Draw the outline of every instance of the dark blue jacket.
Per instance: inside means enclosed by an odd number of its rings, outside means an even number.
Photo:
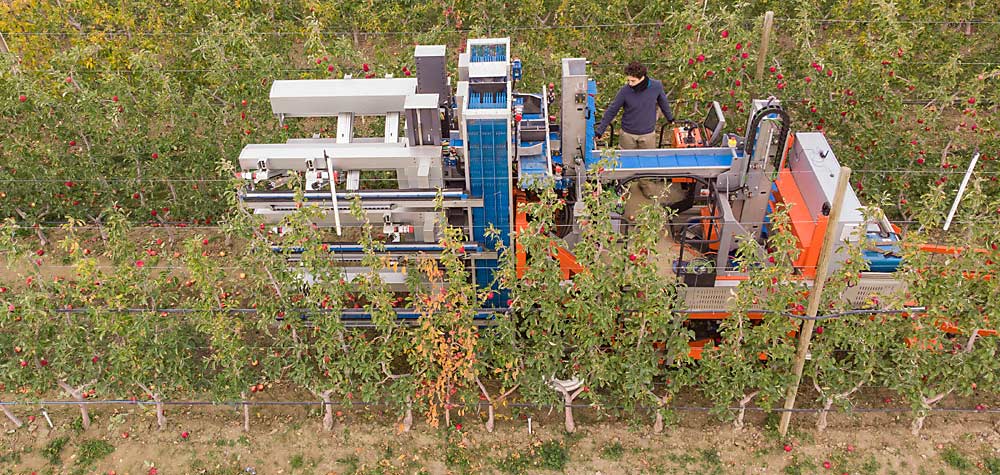
[[[648,85],[641,91],[641,82],[639,88],[633,88],[626,84],[621,88],[613,101],[608,107],[595,131],[598,136],[602,135],[620,110],[624,107],[624,112],[622,116],[622,130],[631,134],[640,135],[651,133],[655,130],[657,105],[661,109],[665,117],[672,122],[674,118],[668,100],[661,82],[647,76]]]

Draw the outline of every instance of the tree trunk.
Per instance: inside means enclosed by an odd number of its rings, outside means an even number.
[[[44,247],[48,242],[47,238],[43,231],[42,231],[41,227],[36,227],[35,229],[36,235],[40,241],[41,247]]]
[[[159,394],[152,391],[145,385],[140,383],[139,386],[146,394],[153,399],[156,409],[157,422],[159,430],[165,429],[166,425],[166,418],[164,412],[164,406],[161,398]]]
[[[849,390],[825,399],[823,409],[818,413],[817,430],[821,432],[824,431],[827,426],[827,416],[834,402],[838,399],[844,399],[848,397],[859,390],[867,380],[865,377]],[[823,394],[821,389],[815,381],[814,386],[819,394]]]
[[[164,406],[158,394],[154,394],[154,398],[156,410],[158,428],[161,430],[164,430],[166,426],[166,418],[164,412]]]
[[[244,403],[243,406],[243,428],[244,432],[250,432],[250,413],[248,404]],[[245,401],[246,399],[246,394],[241,392],[241,399]]]
[[[744,420],[746,409],[747,404],[749,404],[753,398],[757,395],[759,391],[755,391],[742,398],[739,402],[739,411],[737,417],[734,421],[734,425],[735,429],[739,430],[743,429],[745,425]]]
[[[737,430],[742,430],[744,427],[745,405],[741,405],[738,414],[734,422],[734,428]]]
[[[72,396],[74,400],[80,402],[79,407],[81,412],[82,424],[83,429],[86,430],[90,429],[91,422],[88,409],[85,403],[83,403],[85,400],[82,393],[83,389],[91,383],[89,383],[77,388],[72,387],[64,381],[58,381],[57,384],[65,391]]]
[[[833,404],[834,400],[832,397],[824,399],[824,404],[822,410],[818,413],[817,426],[816,425],[817,431],[821,432],[825,430],[828,424],[828,414]]]
[[[548,386],[564,396],[564,406],[565,428],[568,433],[575,433],[575,423],[572,411],[572,404],[576,397],[586,390],[587,386],[584,385],[583,381],[578,379],[574,376],[571,380],[558,380],[553,377],[549,379]]]
[[[324,408],[323,429],[328,432],[333,430],[334,422],[334,415],[332,405],[331,391],[326,391],[320,394],[323,401]]]
[[[450,413],[451,404],[450,403],[450,397],[447,397],[445,403],[444,407],[445,409],[445,419],[446,427],[450,427],[452,426],[451,422]]]
[[[911,434],[917,437],[922,429],[923,425],[926,415],[916,417],[911,424]]]
[[[408,404],[403,418],[400,427],[400,431],[405,433],[410,431],[412,427],[413,418],[412,411],[412,407]]]
[[[661,434],[664,428],[664,418],[662,413],[660,410],[669,402],[672,397],[669,391],[662,396],[656,396],[656,394],[651,391],[649,392],[652,396],[657,398],[658,406],[655,415],[653,430],[654,434]]]
[[[572,404],[574,397],[568,392],[563,392],[564,398],[565,430],[566,428],[567,433],[575,433],[575,423],[572,410]]]
[[[17,429],[23,426],[22,422],[10,409],[7,405],[0,405],[0,408],[8,419],[14,424]]]
[[[925,411],[929,412],[932,406],[951,393],[953,389],[947,391],[930,398],[922,398],[922,406]],[[926,412],[914,418],[911,425],[911,434],[917,437],[922,429],[927,414]]]
[[[965,31],[966,36],[972,36],[972,22],[971,18],[966,23],[966,33]],[[970,17],[974,14],[975,4],[975,0],[969,0],[969,11]]]
[[[513,393],[518,388],[520,384],[516,384],[505,392],[501,394],[494,400],[490,395],[485,386],[477,375],[475,380],[487,402],[488,418],[486,424],[486,429],[488,433],[492,433],[495,427],[495,404],[500,402]]]
[[[653,429],[654,434],[660,434],[663,432],[664,426],[663,416],[661,412],[657,410],[655,415],[655,419]]]
[[[82,426],[84,430],[89,430],[91,424],[91,420],[89,415],[89,411],[86,404],[79,404],[80,409],[82,421]],[[79,394],[72,396],[78,401],[83,402],[84,398]]]
[[[486,424],[486,429],[488,433],[492,433],[494,429],[495,419],[495,410],[492,398],[491,398],[489,393],[479,377],[476,375],[475,380],[487,402],[488,418]],[[478,412],[478,405],[477,410]]]
[[[488,412],[488,418],[486,422],[486,429],[488,433],[492,433],[494,430],[495,410],[493,404],[489,403],[487,408]]]

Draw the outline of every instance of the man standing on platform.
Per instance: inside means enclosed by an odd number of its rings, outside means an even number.
[[[634,61],[625,68],[627,84],[622,87],[613,101],[606,110],[600,122],[595,128],[595,137],[601,137],[620,110],[624,109],[622,117],[622,131],[620,137],[620,148],[625,149],[649,149],[656,148],[655,128],[658,107],[668,121],[673,122],[674,118],[661,81],[648,77],[646,66]]]

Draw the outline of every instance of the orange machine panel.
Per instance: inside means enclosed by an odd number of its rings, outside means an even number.
[[[792,232],[797,238],[800,251],[798,258],[794,264],[798,267],[802,268],[803,274],[810,277],[814,276],[826,230],[828,218],[824,216],[820,216],[814,219],[803,204],[804,200],[790,170],[786,168],[780,171],[776,184],[775,201],[791,205],[788,210],[792,228]]]
[[[672,146],[675,148],[680,148],[701,147],[704,143],[702,139],[700,130],[697,127],[689,132],[689,131],[682,127],[677,127],[673,129],[672,140]]]

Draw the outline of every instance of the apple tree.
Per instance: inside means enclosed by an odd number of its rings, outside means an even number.
[[[514,265],[515,254],[509,251],[501,253],[506,259],[499,269],[497,278],[500,286],[510,292],[509,306],[519,333],[517,341],[521,354],[532,356],[525,358],[520,393],[528,399],[539,402],[561,402],[564,406],[565,426],[568,433],[575,430],[571,403],[588,388],[582,366],[572,357],[575,346],[573,330],[579,329],[589,334],[593,326],[573,325],[572,320],[592,321],[591,311],[604,309],[588,309],[586,314],[576,315],[567,308],[571,299],[555,254],[559,245],[557,239],[549,234],[555,227],[555,212],[563,205],[549,187],[539,190],[539,201],[535,203],[519,203],[517,212],[527,214],[529,221],[526,228],[519,229],[516,236],[517,249],[525,253],[527,262],[521,274]]]
[[[361,330],[347,327],[341,318],[342,309],[347,301],[348,286],[342,270],[323,241],[325,234],[313,224],[323,213],[313,206],[304,206],[297,211],[286,216],[280,224],[284,234],[281,239],[289,246],[301,248],[298,264],[284,263],[292,270],[285,274],[286,292],[293,294],[286,302],[286,307],[277,310],[276,325],[270,325],[274,350],[268,366],[272,379],[288,381],[309,391],[323,402],[323,429],[329,431],[333,429],[335,399],[350,402],[353,384],[371,378],[370,374],[381,370],[363,355],[371,353]]]
[[[852,403],[850,397],[866,385],[874,383],[884,364],[886,350],[894,345],[897,336],[883,320],[893,317],[878,313],[879,309],[875,304],[880,298],[888,300],[887,296],[872,295],[866,297],[873,313],[852,313],[853,305],[844,294],[848,289],[859,284],[861,272],[868,270],[868,264],[861,252],[870,246],[866,236],[861,235],[852,243],[841,243],[836,252],[845,256],[836,269],[830,273],[825,284],[819,310],[821,320],[817,322],[810,345],[811,358],[806,362],[805,372],[809,377],[816,391],[821,406],[817,421],[817,429],[821,431],[827,427],[827,416],[833,405],[848,406]],[[856,232],[864,233],[866,228],[860,227]]]
[[[420,282],[413,281],[415,291],[411,293],[414,308],[420,315],[415,327],[409,330],[411,342],[406,353],[416,386],[415,399],[424,410],[428,423],[436,428],[443,414],[446,427],[451,427],[451,411],[458,406],[460,415],[466,411],[465,407],[476,404],[481,390],[475,385],[478,353],[479,332],[475,320],[480,304],[479,296],[463,257],[466,239],[463,228],[449,226],[443,212],[438,214],[438,224],[442,232],[438,243],[443,249],[441,256],[420,258],[417,265]]]
[[[781,401],[787,387],[791,382],[791,369],[795,353],[795,339],[790,337],[798,330],[798,323],[787,314],[804,314],[807,289],[802,281],[795,278],[792,264],[797,253],[795,237],[790,233],[790,217],[781,207],[771,216],[765,248],[753,239],[742,239],[736,252],[735,261],[738,270],[747,274],[747,278],[738,285],[730,305],[730,314],[719,325],[722,342],[717,347],[704,351],[696,378],[699,389],[715,404],[715,413],[728,416],[730,406],[735,403],[739,408],[734,420],[734,426],[738,429],[743,427],[746,408],[750,402],[756,401],[758,406],[766,409]]]
[[[683,386],[681,382],[687,373],[689,342],[694,334],[685,326],[686,316],[679,311],[682,306],[681,290],[676,278],[658,268],[674,256],[662,256],[660,242],[667,234],[667,225],[671,212],[655,203],[645,205],[633,218],[618,254],[609,259],[600,259],[593,264],[594,275],[612,276],[622,286],[621,299],[622,314],[617,326],[613,331],[607,356],[615,382],[607,388],[616,405],[621,405],[625,414],[633,413],[637,408],[646,405],[655,406],[654,433],[662,432],[669,404]],[[630,191],[625,190],[621,199],[628,200]],[[593,219],[604,219],[599,214]]]
[[[227,271],[219,267],[204,249],[208,240],[200,236],[192,236],[184,241],[182,258],[187,272],[187,280],[184,285],[192,291],[181,302],[184,308],[193,311],[186,318],[201,338],[205,338],[209,350],[204,357],[207,371],[203,372],[206,388],[218,400],[248,399],[248,388],[256,389],[262,375],[262,368],[253,363],[260,340],[256,338],[257,316],[239,309],[239,302],[234,302],[234,287],[240,283],[227,278]],[[249,407],[243,404],[243,429],[249,432]]]
[[[901,337],[888,354],[889,363],[881,377],[884,383],[911,404],[915,417],[911,429],[915,435],[922,429],[925,418],[934,405],[949,395],[971,396],[980,385],[988,391],[996,387],[1000,366],[996,341],[997,323],[1000,319],[995,281],[1000,261],[996,232],[1000,202],[982,192],[983,180],[975,178],[963,200],[961,210],[956,216],[957,226],[947,233],[938,228],[948,203],[941,185],[925,195],[926,206],[917,216],[923,225],[923,230],[908,233],[903,253],[905,264],[899,273],[907,286],[907,297],[927,309],[894,322]],[[928,252],[920,246],[927,243],[946,246],[943,253]]]
[[[400,416],[399,432],[407,432],[412,428],[414,406],[419,402],[414,398],[419,385],[406,356],[412,343],[412,333],[407,324],[399,319],[395,306],[399,301],[389,286],[380,275],[380,270],[397,265],[384,255],[385,244],[376,239],[373,229],[359,198],[351,202],[351,214],[362,223],[358,241],[363,251],[361,266],[368,270],[355,276],[349,283],[353,291],[347,294],[348,301],[355,301],[355,307],[363,310],[370,318],[372,330],[355,334],[367,351],[361,352],[359,362],[365,370],[361,379],[352,381],[357,387],[356,393],[364,403],[380,399],[387,402]],[[420,273],[407,271],[407,278],[412,289],[413,281]],[[410,262],[402,262],[403,269],[408,269]]]
[[[206,383],[199,349],[205,347],[205,340],[186,316],[168,310],[177,305],[177,293],[168,291],[182,286],[178,278],[153,267],[166,258],[140,247],[131,240],[130,227],[122,211],[109,215],[108,228],[107,256],[113,265],[109,273],[99,272],[89,276],[86,281],[94,282],[89,305],[95,315],[95,331],[106,341],[110,349],[107,356],[109,380],[113,393],[122,395],[141,390],[142,396],[154,401],[158,426],[162,430],[166,425],[164,401],[180,394],[192,394]]]

